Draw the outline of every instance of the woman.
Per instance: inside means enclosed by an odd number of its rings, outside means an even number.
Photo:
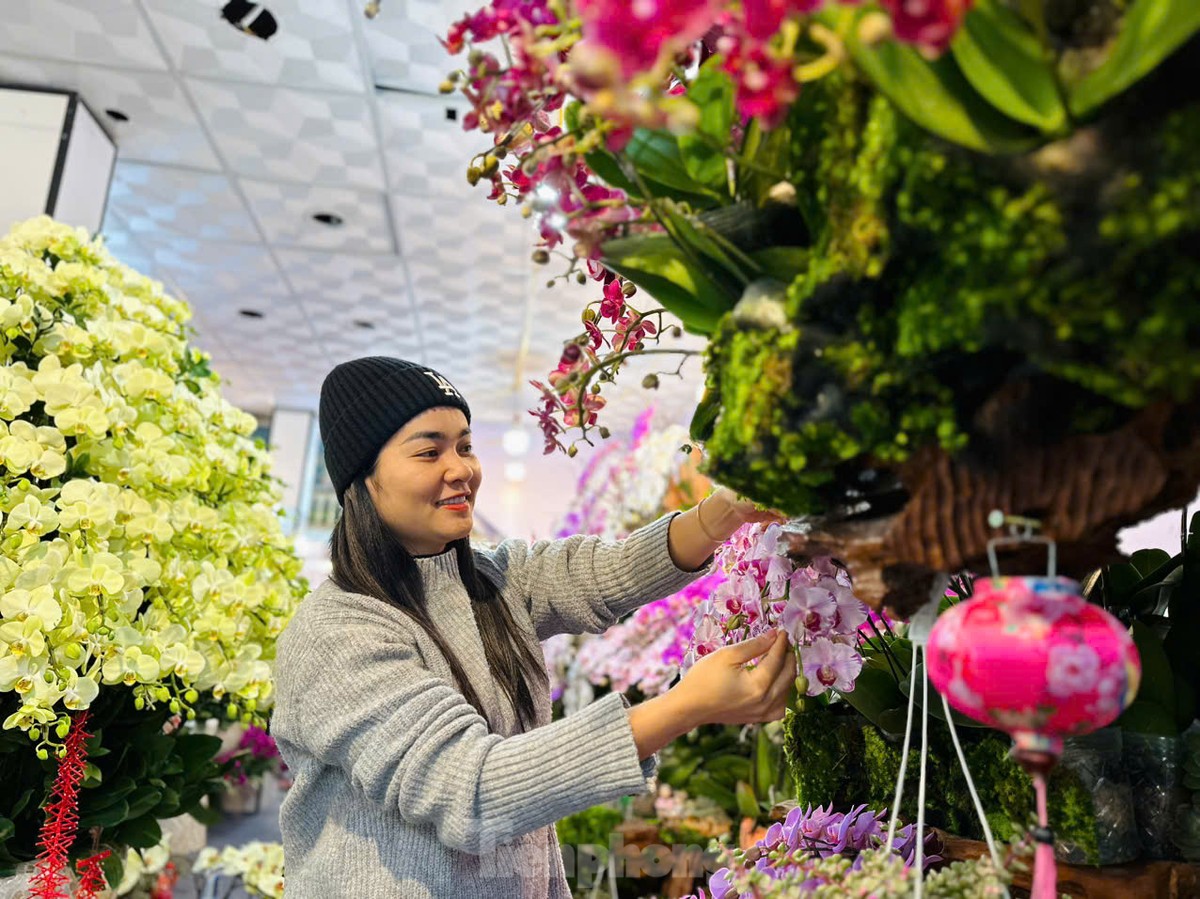
[[[468,404],[448,380],[422,365],[376,356],[336,366],[323,384],[319,415],[327,466],[343,509],[331,541],[333,574],[304,601],[278,643],[273,733],[295,781],[280,811],[290,898],[425,899],[456,896],[569,898],[553,823],[566,815],[649,787],[658,749],[702,723],[750,723],[781,718],[796,668],[785,638],[770,635],[710,654],[668,693],[631,708],[620,694],[610,695],[553,724],[540,641],[557,633],[601,632],[638,606],[676,591],[703,572],[717,546],[744,523],[766,517],[722,490],[688,512],[665,517],[616,544],[585,536],[531,544],[511,539],[490,552],[471,547],[472,511],[481,483],[480,464],[471,451]]]

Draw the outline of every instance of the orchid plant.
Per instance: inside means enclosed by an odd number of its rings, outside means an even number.
[[[156,820],[201,810],[201,800],[219,770],[213,759],[220,741],[189,729],[186,723],[213,713],[264,724],[273,700],[272,662],[276,640],[305,590],[300,560],[282,531],[277,506],[280,494],[266,446],[253,439],[256,419],[225,401],[206,355],[189,345],[189,307],[112,257],[100,239],[42,217],[18,225],[0,241],[0,607],[0,818],[0,872],[32,857],[48,780],[80,715],[91,713],[96,735],[88,744],[88,776],[79,795],[77,849],[102,840],[115,849],[111,864],[118,867],[126,846],[151,847],[161,838]]]
[[[725,645],[750,639],[777,627],[785,630],[800,659],[802,674],[797,679],[797,690],[813,697],[832,691],[851,693],[864,661],[858,647],[870,625],[868,607],[854,596],[848,575],[828,558],[817,558],[807,565],[797,565],[786,555],[781,525],[752,524],[740,529],[718,553],[717,562],[727,578],[699,609],[691,643],[681,665],[685,671],[700,658]]]
[[[231,896],[239,880],[249,895],[266,899],[281,899],[284,895],[284,857],[282,844],[277,843],[253,841],[241,846],[229,846],[219,850],[208,848],[201,850],[193,866],[193,872],[223,875],[232,879],[233,883],[223,897]]]
[[[925,856],[920,869],[915,865],[916,837],[910,824],[899,830],[889,852],[887,836],[881,823],[883,813],[874,813],[861,806],[843,815],[824,808],[792,809],[783,823],[775,823],[751,849],[725,852],[726,865],[710,875],[708,886],[687,899],[741,899],[807,897],[811,899],[850,899],[855,896],[876,899],[905,899],[913,894],[915,880],[923,878],[923,895],[945,899],[996,899],[1006,896],[1012,870],[1019,868],[1028,847],[1017,843],[1010,849],[1006,865],[999,869],[988,854],[976,861],[955,863],[928,874],[923,870],[940,858]]]

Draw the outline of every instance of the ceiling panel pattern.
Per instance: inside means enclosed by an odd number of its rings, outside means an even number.
[[[364,19],[361,0],[261,0],[278,20],[278,34],[263,42],[222,21],[220,0],[6,0],[0,32],[0,80],[79,91],[117,141],[119,156],[104,231],[112,252],[192,303],[197,344],[211,353],[233,402],[263,415],[276,406],[315,408],[322,379],[333,364],[362,355],[387,354],[418,360],[444,371],[468,397],[478,421],[521,422],[537,398],[526,380],[543,377],[556,365],[564,340],[579,332],[581,306],[599,293],[595,284],[544,286],[557,267],[536,267],[529,258],[537,234],[516,209],[487,202],[485,188],[467,185],[465,167],[488,138],[462,132],[463,100],[437,94],[437,85],[456,64],[437,41],[448,25],[478,0],[384,0],[377,19]],[[668,419],[685,417],[695,400],[700,365],[692,359],[689,379],[665,379],[659,391],[641,390],[642,375],[675,362],[631,364],[611,396],[606,422],[616,431],[628,426],[647,403],[656,401]],[[108,108],[124,114],[125,122],[104,115]]]
[[[78,91],[117,144],[121,159],[219,170],[220,164],[199,118],[178,81],[168,73],[141,72],[9,55],[0,49],[0,82]],[[119,121],[105,113],[109,109],[127,117],[127,121]],[[0,26],[0,41],[8,34]]]

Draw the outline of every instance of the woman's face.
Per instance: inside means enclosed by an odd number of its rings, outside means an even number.
[[[381,520],[413,555],[430,555],[440,553],[453,541],[470,536],[473,524],[473,508],[482,477],[480,464],[473,452],[467,419],[460,409],[445,407],[428,410],[410,421],[390,439],[380,452],[374,471],[365,481]]]

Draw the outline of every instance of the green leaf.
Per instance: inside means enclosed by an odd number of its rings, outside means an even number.
[[[1131,704],[1117,720],[1116,725],[1127,731],[1151,735],[1173,736],[1178,733],[1172,713],[1155,702],[1138,700]]]
[[[602,249],[602,263],[632,281],[673,313],[689,331],[703,335],[711,334],[722,314],[732,308],[737,299],[719,285],[698,265],[686,257],[667,235],[656,234],[631,237],[606,242]]]
[[[1136,552],[1130,557],[1129,563],[1138,573],[1142,577],[1146,577],[1160,567],[1170,562],[1171,558],[1170,554],[1161,549],[1144,549]]]
[[[953,57],[963,75],[973,88],[994,107],[1011,118],[1049,133],[1061,132],[1066,124],[1066,113],[1053,70],[1047,60],[1047,54],[1040,40],[1021,17],[995,0],[980,0],[966,16],[951,45]]]
[[[661,204],[659,210],[669,234],[685,251],[686,255],[711,263],[708,267],[713,280],[723,284],[727,292],[736,292],[740,295],[741,290],[759,275],[760,271],[752,259],[713,229],[698,221],[693,221],[681,213],[671,204]]]
[[[707,198],[707,206],[722,200],[722,194],[695,180],[688,172],[681,154],[678,140],[668,132],[637,129],[622,152],[643,177],[667,189],[663,195],[672,196],[669,191],[676,191],[683,195],[675,198],[685,200],[689,197]]]
[[[158,805],[163,795],[163,791],[147,786],[141,788],[129,797],[128,801],[130,818],[137,818],[148,813]]]
[[[759,267],[763,275],[780,281],[785,284],[791,284],[794,279],[808,268],[811,254],[807,248],[801,247],[777,246],[755,251],[748,254]]]
[[[0,817],[0,844],[11,838],[15,832],[15,825],[13,821],[7,818]]]
[[[757,818],[759,811],[759,805],[754,791],[749,784],[744,781],[738,781],[735,792],[737,803],[737,810],[742,817]]]
[[[885,669],[864,665],[856,681],[854,690],[839,695],[873,724],[879,725],[880,716],[887,711],[905,703],[905,698],[899,687],[895,678]]]
[[[1170,733],[1174,733],[1174,713],[1177,705],[1174,689],[1174,677],[1162,643],[1152,629],[1140,621],[1134,621],[1131,631],[1140,658],[1142,671],[1141,680],[1134,705],[1144,704],[1153,706],[1164,714],[1170,728]],[[1120,720],[1120,727],[1137,730],[1126,722],[1126,718],[1129,714],[1129,710]],[[1142,732],[1159,733],[1159,729]]]
[[[954,143],[986,153],[1014,153],[1027,150],[1037,144],[1039,137],[1027,127],[1005,116],[979,95],[963,75],[951,54],[946,54],[933,61],[924,59],[914,48],[886,40],[872,47],[863,45],[853,29],[847,45],[856,65],[901,112],[921,127]]]
[[[11,816],[15,817],[21,813],[27,806],[34,795],[35,791],[32,787],[25,790],[13,805],[9,812]]]
[[[775,783],[777,773],[774,749],[766,729],[760,727],[756,737],[754,768],[754,779],[752,785],[757,795],[767,796],[771,785]]]
[[[120,847],[114,847],[114,851],[100,863],[108,884],[116,885],[121,883],[124,875],[124,867],[125,853],[122,851],[117,851]]]
[[[1123,18],[1120,31],[1106,61],[1068,89],[1068,104],[1073,115],[1080,117],[1088,115],[1109,99],[1125,90],[1151,71],[1200,29],[1200,4],[1194,0],[1134,0]]]
[[[128,819],[128,805],[123,799],[116,801],[96,810],[88,812],[80,812],[80,828],[85,829],[96,827],[113,827]]]
[[[150,815],[144,815],[124,823],[114,834],[114,838],[118,843],[138,849],[148,849],[158,845],[162,840],[162,831],[158,821]]]
[[[1131,564],[1121,563],[1108,566],[1104,573],[1104,596],[1109,606],[1116,609],[1121,609],[1126,607],[1133,592],[1141,578],[1136,568]]]
[[[203,734],[184,734],[175,739],[174,751],[182,760],[185,770],[192,771],[200,770],[203,766],[213,761],[220,750],[221,744],[221,739],[215,736]]]
[[[678,137],[678,145],[685,169],[695,181],[719,193],[729,194],[729,182],[726,149],[731,138],[734,112],[732,80],[717,66],[718,60],[714,58],[707,62],[688,89],[687,96],[698,108],[700,117],[695,133]]]

